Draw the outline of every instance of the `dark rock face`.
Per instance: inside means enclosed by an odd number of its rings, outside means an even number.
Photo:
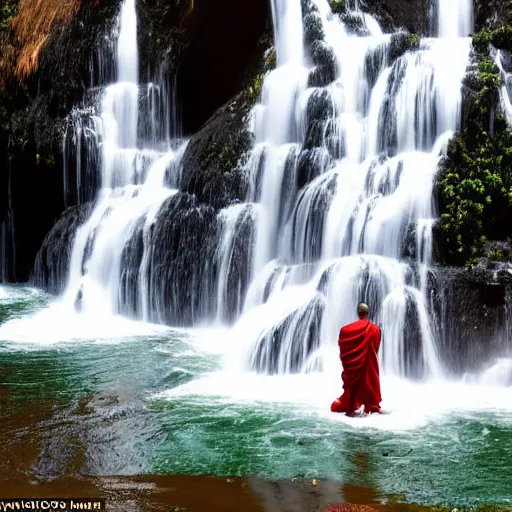
[[[239,0],[195,0],[193,10],[183,23],[183,28],[186,32],[189,45],[185,53],[181,73],[181,84],[180,93],[185,133],[195,133],[215,111],[220,106],[236,95],[242,88],[247,71],[254,59],[258,59],[258,41],[265,31],[271,31],[270,1],[264,0],[253,2],[243,2]]]
[[[88,203],[69,207],[53,226],[45,238],[37,255],[34,270],[34,284],[54,294],[59,294],[64,288],[69,272],[71,253],[77,229],[80,227],[90,214],[92,209],[92,203]]]
[[[207,318],[213,318],[219,312],[221,318],[228,322],[234,321],[240,312],[248,285],[252,249],[254,241],[254,225],[251,207],[247,206],[247,215],[240,216],[235,227],[236,234],[229,256],[229,264],[223,267],[228,285],[221,291],[224,304],[223,310],[218,310],[219,282],[218,277],[224,254],[219,249],[222,245],[223,226],[222,217],[210,206],[200,204],[195,196],[180,192],[168,198],[162,205],[155,223],[147,228],[144,217],[136,225],[121,253],[121,268],[118,310],[122,314],[159,323],[180,326],[191,326]],[[35,284],[54,294],[61,293],[66,285],[73,243],[78,229],[91,213],[92,203],[68,208],[47,235],[37,256],[34,279]],[[86,245],[82,262],[82,276],[86,271],[85,264],[94,247],[94,232]],[[79,308],[82,294],[79,290],[74,307]]]
[[[13,281],[26,281],[44,236],[67,206],[90,200],[97,192],[98,180],[92,176],[83,195],[73,191],[64,196],[63,162],[74,170],[77,155],[84,152],[79,146],[63,155],[62,142],[67,127],[65,119],[72,107],[82,101],[87,90],[103,85],[113,79],[112,54],[113,48],[104,37],[112,27],[122,0],[83,0],[79,11],[69,25],[57,27],[41,53],[38,71],[21,87],[13,79],[0,94],[0,223],[6,233],[5,239],[14,240],[8,247],[7,264],[2,266],[2,279]],[[237,0],[194,0],[191,10],[182,2],[169,2],[165,0],[146,0],[138,3],[141,80],[165,79],[169,95],[178,87],[178,96],[183,107],[184,132],[195,132],[218,108],[245,85],[252,65],[260,61],[265,49],[261,43],[262,34],[271,31],[268,1],[248,5]],[[197,193],[200,201],[211,201],[217,207],[243,196],[243,187],[233,172],[235,158],[250,144],[247,132],[238,134],[239,119],[231,123],[227,113],[222,121],[211,123],[200,133],[207,138],[201,142],[194,136],[186,159],[185,190]],[[228,136],[230,148],[225,154],[223,133],[219,140],[212,136],[214,131],[228,131],[233,127]],[[66,176],[70,190],[74,188],[74,175]],[[222,191],[219,200],[213,192],[218,184]],[[178,121],[182,113],[177,107],[172,116]],[[87,166],[87,172],[94,175],[94,170]],[[190,168],[199,162],[202,167]],[[211,162],[218,159],[220,167]],[[179,65],[181,74],[175,76]]]
[[[508,310],[512,301],[512,265],[491,263],[487,260],[481,260],[480,264],[471,270],[456,268],[437,268],[430,273],[430,289],[433,297],[432,310],[438,322],[436,326],[440,341],[440,351],[441,359],[446,368],[459,374],[482,369],[481,365],[489,360],[494,355],[504,354],[512,335],[512,326],[507,322]]]
[[[434,0],[365,0],[365,9],[376,17],[385,32],[390,32],[395,29],[400,28],[404,28],[413,33],[426,35],[432,33],[431,18],[431,11]]]
[[[248,104],[244,103],[244,97],[242,93],[232,101],[219,109],[207,122],[200,131],[190,139],[183,158],[183,168],[180,189],[191,194],[195,194],[199,200],[216,208],[222,208],[233,202],[241,201],[245,198],[246,190],[246,185],[241,168],[244,163],[244,155],[251,147],[253,138],[246,125],[245,115],[248,111]]]
[[[512,13],[509,2],[501,0],[474,0],[473,5],[474,5],[475,33],[486,27],[493,29],[496,28],[504,23],[510,23],[512,17]]]
[[[38,71],[21,87],[14,78],[7,82],[4,90],[0,92],[0,108],[5,108],[8,120],[3,127],[2,148],[0,168],[0,222],[7,226],[7,237],[15,241],[7,258],[11,262],[5,280],[26,282],[33,267],[35,256],[46,234],[65,207],[63,175],[62,139],[65,125],[64,119],[73,105],[80,101],[88,87],[102,84],[111,78],[99,54],[104,40],[103,36],[111,27],[120,4],[119,0],[109,0],[99,3],[92,0],[82,1],[79,11],[69,25],[57,27],[40,55]]]
[[[213,208],[198,204],[196,198],[187,194],[179,193],[165,201],[160,210],[158,219],[149,235],[153,249],[149,257],[150,261],[145,277],[149,283],[148,295],[150,320],[175,325],[192,325],[199,320],[213,314],[214,301],[209,299],[214,297],[215,290],[208,289],[216,270],[214,266],[215,258],[217,227],[216,215]],[[141,318],[140,301],[140,273],[144,244],[141,221],[123,251],[122,262],[123,273],[121,277],[121,312]]]

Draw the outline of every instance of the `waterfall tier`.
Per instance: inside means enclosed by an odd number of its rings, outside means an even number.
[[[461,84],[468,63],[472,18],[461,1],[447,10],[440,4],[437,14],[439,38],[425,38],[405,52],[397,52],[396,42],[403,34],[384,34],[375,19],[356,8],[349,15],[359,23],[345,25],[324,0],[272,1],[277,67],[266,75],[260,103],[253,108],[249,121],[255,139],[241,177],[247,192],[245,202],[218,209],[186,191],[198,176],[181,165],[188,144],[169,137],[169,121],[161,114],[171,110],[162,84],[137,84],[136,49],[126,50],[136,39],[136,21],[133,1],[124,2],[117,38],[117,82],[94,94],[96,108],[75,110],[65,144],[82,147],[77,177],[83,175],[80,165],[98,168],[100,191],[94,204],[76,212],[68,224],[80,225],[70,245],[68,228],[60,228],[63,251],[71,260],[66,267],[47,243],[40,254],[38,266],[47,287],[62,278],[63,271],[52,272],[52,259],[69,272],[62,302],[86,315],[123,314],[153,322],[175,325],[230,324],[239,347],[239,357],[229,359],[238,368],[269,374],[338,370],[336,343],[339,326],[352,321],[357,302],[369,302],[373,319],[383,327],[382,368],[387,374],[417,378],[442,375],[453,368],[448,345],[440,342],[449,334],[433,292],[439,288],[431,264],[432,228],[437,216],[431,193],[439,162],[460,122]]]

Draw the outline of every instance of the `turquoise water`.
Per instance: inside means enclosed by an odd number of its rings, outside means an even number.
[[[227,377],[222,370],[222,351],[198,341],[198,333],[170,329],[134,336],[82,339],[53,343],[40,341],[37,329],[33,331],[33,340],[11,341],[5,335],[7,324],[0,327],[0,351],[1,385],[9,392],[1,394],[0,420],[4,421],[16,411],[30,410],[32,405],[43,400],[53,404],[51,418],[38,419],[37,428],[49,441],[35,471],[52,478],[67,470],[62,461],[70,444],[79,442],[85,451],[83,472],[91,475],[189,474],[256,476],[275,478],[313,477],[335,479],[351,484],[373,488],[381,496],[404,494],[406,501],[427,504],[512,503],[512,405],[499,408],[449,409],[440,414],[421,415],[422,401],[403,412],[391,413],[389,423],[370,423],[363,419],[344,420],[325,411],[324,402],[330,395],[322,396],[319,404],[300,394],[316,385],[313,377],[304,376],[296,380],[253,379],[241,373]],[[49,301],[43,294],[24,288],[8,288],[8,298],[0,298],[0,322],[21,318],[26,319]],[[298,396],[287,402],[282,386],[299,391]],[[32,329],[31,324],[20,323],[16,329]]]

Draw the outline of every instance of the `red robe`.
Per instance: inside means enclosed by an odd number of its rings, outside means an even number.
[[[344,412],[351,414],[364,405],[364,412],[380,412],[381,395],[379,374],[378,355],[381,338],[381,332],[379,327],[365,319],[354,322],[345,326],[340,330],[339,339],[340,357],[343,368],[342,376],[344,393],[331,404],[331,412]]]

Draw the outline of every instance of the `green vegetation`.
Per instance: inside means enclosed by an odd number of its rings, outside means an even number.
[[[506,220],[512,217],[512,131],[501,114],[496,114],[495,118],[491,115],[493,106],[497,104],[498,87],[500,83],[499,71],[489,59],[483,59],[478,64],[478,69],[472,85],[477,91],[474,100],[471,118],[462,132],[456,135],[450,143],[447,156],[442,163],[438,182],[441,219],[438,229],[438,242],[442,248],[442,259],[445,263],[461,265],[472,262],[482,255],[487,240],[502,240],[512,235],[512,225]]]
[[[418,34],[414,33],[410,34],[409,33],[408,41],[410,50],[411,49],[415,49],[419,48],[420,38],[420,37]]]
[[[265,76],[262,72],[261,74],[256,75],[253,81],[248,88],[248,98],[250,102],[255,103],[260,100],[264,80]]]
[[[18,0],[4,0],[3,4],[0,8],[0,33],[8,28],[10,21],[17,13],[18,4]]]
[[[250,149],[252,141],[249,136],[244,133],[240,133],[228,138],[218,138],[211,136],[208,140],[207,144],[201,164],[202,169],[208,169],[214,166],[227,172],[232,172],[236,170],[239,163],[240,158]]]
[[[408,51],[415,50],[419,49],[420,43],[420,36],[415,33],[410,34],[406,32],[398,32],[393,34],[391,38],[391,42],[389,52],[390,56],[390,60],[393,61],[400,57]]]
[[[508,25],[503,25],[493,30],[487,28],[473,35],[473,44],[476,51],[480,53],[485,53],[489,44],[492,44],[495,48],[512,51],[512,26]]]
[[[275,48],[273,46],[273,38],[268,34],[264,34],[260,39],[258,43],[259,49],[259,54],[249,72],[244,89],[245,89],[246,98],[250,104],[254,104],[260,100],[264,81],[267,74],[277,67],[277,57]]]
[[[329,2],[331,9],[334,14],[345,14],[346,12],[346,7],[345,0],[330,0]]]
[[[503,24],[495,28],[485,27],[473,36],[473,70],[466,76],[465,83],[467,110],[463,129],[450,143],[447,156],[442,162],[438,179],[438,196],[441,218],[436,228],[436,239],[439,250],[438,257],[442,263],[459,265],[472,264],[480,257],[485,256],[494,261],[504,261],[505,255],[487,249],[489,241],[506,239],[512,236],[512,224],[509,220],[512,216],[512,131],[499,110],[499,89],[502,80],[499,70],[493,61],[489,51],[490,45],[498,49],[512,51],[512,25]],[[512,15],[512,1],[509,10]]]

